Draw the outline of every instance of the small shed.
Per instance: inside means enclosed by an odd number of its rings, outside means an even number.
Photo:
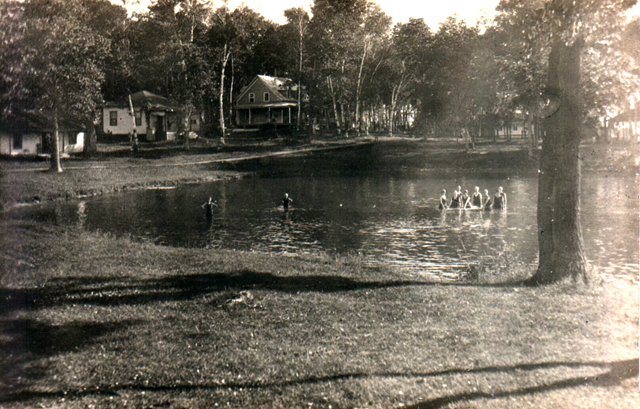
[[[276,125],[288,125],[295,124],[298,113],[298,85],[288,78],[274,77],[263,75],[257,75],[246,87],[242,88],[236,101],[235,110],[235,119],[237,127],[248,127],[261,126],[269,124]]]

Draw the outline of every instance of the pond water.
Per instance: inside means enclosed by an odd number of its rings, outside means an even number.
[[[455,272],[483,257],[495,257],[506,251],[525,263],[535,263],[537,258],[536,214],[537,178],[529,176],[510,177],[500,176],[465,177],[451,174],[436,176],[428,172],[355,172],[298,172],[197,185],[189,185],[173,189],[142,190],[29,207],[12,212],[13,217],[29,218],[145,239],[161,245],[203,248],[222,248],[293,253],[320,251],[363,254],[366,262],[381,262],[411,274],[441,278],[443,273]],[[634,177],[604,177],[593,174],[582,177],[582,224],[586,255],[591,263],[605,273],[633,277],[638,276],[638,187]],[[509,211],[440,211],[435,208],[442,187],[451,192],[458,184],[472,192],[475,185],[494,193],[498,186],[503,186],[509,200]],[[211,218],[207,218],[201,205],[211,196],[218,203]],[[286,191],[294,200],[288,212],[282,210],[281,199]]]

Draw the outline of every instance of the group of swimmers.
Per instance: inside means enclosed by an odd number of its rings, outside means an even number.
[[[484,195],[480,193],[480,189],[477,185],[474,192],[470,197],[468,190],[462,191],[461,186],[458,186],[454,192],[449,203],[446,189],[443,188],[439,202],[439,209],[482,209],[486,210],[497,209],[506,209],[507,205],[507,195],[503,192],[503,187],[499,187],[493,197],[493,201],[487,189],[484,190]]]
[[[492,200],[487,189],[484,190],[484,195],[480,192],[480,188],[476,185],[474,193],[470,196],[468,190],[463,191],[460,185],[454,192],[449,203],[446,189],[443,189],[439,200],[439,209],[482,209],[486,210],[497,209],[506,209],[507,205],[507,195],[504,193],[502,185],[498,188]],[[208,201],[201,206],[206,209],[207,216],[211,218],[213,211],[213,207],[217,206],[210,196]],[[286,212],[293,201],[286,192],[282,200],[283,208]]]

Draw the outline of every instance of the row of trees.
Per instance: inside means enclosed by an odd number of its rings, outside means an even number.
[[[550,48],[550,1],[502,0],[495,20],[472,27],[454,17],[447,19],[435,33],[419,18],[396,24],[372,0],[315,0],[310,13],[300,8],[285,10],[286,25],[275,24],[244,5],[232,11],[224,4],[218,8],[209,0],[155,0],[145,13],[128,17],[125,9],[106,0],[10,0],[2,3],[2,73],[0,87],[4,115],[23,109],[44,109],[56,116],[80,116],[90,123],[97,104],[105,100],[123,100],[131,92],[146,89],[175,99],[189,112],[197,108],[206,111],[209,123],[219,124],[211,131],[223,134],[232,120],[234,96],[257,74],[285,76],[305,85],[311,101],[306,113],[327,123],[335,123],[338,131],[349,129],[359,132],[413,128],[417,133],[450,134],[465,131],[477,135],[487,113],[503,119],[519,108],[530,123],[542,116]],[[628,38],[639,38],[640,21],[625,24],[623,13],[630,0],[616,2],[605,30],[590,40],[584,49],[582,114],[589,112],[604,116],[607,108],[627,109],[628,97],[638,84],[638,50]],[[576,3],[587,20],[590,8],[607,9],[606,5],[589,6]]]

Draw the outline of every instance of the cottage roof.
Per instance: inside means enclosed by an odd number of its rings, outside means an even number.
[[[31,133],[54,132],[55,127],[53,117],[42,112],[30,111],[26,111],[7,118],[3,118],[0,122],[0,129],[6,132],[21,134]],[[58,128],[59,132],[84,132],[86,127],[77,121],[60,118],[58,122]]]
[[[180,106],[174,101],[162,96],[143,90],[130,95],[134,107],[138,108],[142,108],[148,111],[156,110],[157,111],[166,111],[171,112],[181,110]],[[108,102],[104,105],[107,107],[118,107],[122,108],[130,106],[128,100],[120,103],[114,102]]]

